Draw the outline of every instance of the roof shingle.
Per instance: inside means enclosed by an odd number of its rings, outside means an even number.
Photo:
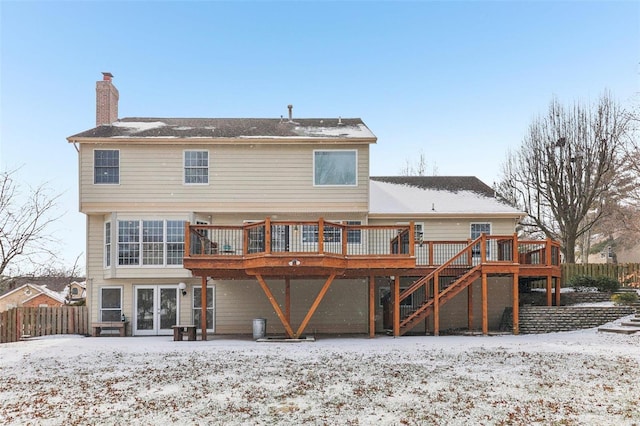
[[[109,125],[104,125],[70,136],[69,140],[81,138],[257,138],[369,138],[375,140],[375,136],[359,118],[298,119],[291,121],[284,119],[239,118],[147,118],[123,118]]]

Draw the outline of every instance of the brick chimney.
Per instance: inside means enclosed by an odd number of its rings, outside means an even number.
[[[108,125],[118,120],[118,107],[119,93],[116,87],[112,83],[113,75],[109,72],[102,72],[103,76],[103,80],[96,83],[96,126],[104,125]]]

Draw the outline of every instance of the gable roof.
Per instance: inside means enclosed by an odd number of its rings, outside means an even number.
[[[401,176],[370,177],[370,215],[380,215],[391,214],[400,216],[404,215],[439,216],[443,215],[452,216],[465,216],[470,217],[476,215],[522,218],[525,214],[502,200],[496,197],[493,190],[477,178],[472,176],[413,176],[409,177]]]
[[[109,125],[102,125],[66,138],[71,142],[86,138],[109,139],[154,138],[197,139],[236,139],[240,138],[253,139],[293,138],[298,139],[365,139],[369,142],[375,142],[376,138],[360,118],[354,118],[294,119],[296,120],[261,118],[132,118],[121,119]]]
[[[8,277],[4,278],[4,282],[8,282],[9,286],[8,291],[16,288],[28,283],[41,286],[44,285],[49,289],[56,292],[62,292],[66,286],[68,286],[71,281],[82,281],[85,279],[78,277],[50,276],[18,276],[16,277]],[[2,281],[2,277],[0,277],[0,281]],[[1,289],[0,294],[2,294]]]
[[[387,176],[373,177],[369,179],[381,182],[385,182],[400,185],[406,185],[426,189],[455,192],[462,191],[472,191],[490,197],[494,197],[494,190],[475,176]]]
[[[20,286],[1,295],[0,299],[8,297],[13,294],[29,289],[35,290],[30,294],[25,293],[26,299],[22,302],[32,299],[37,296],[41,295],[45,295],[61,303],[64,303],[64,297],[60,293],[51,290],[46,287],[46,285],[39,285],[30,283],[26,283]]]
[[[24,303],[37,297],[43,295],[48,297],[54,300],[59,303],[64,304],[65,302],[65,298],[59,293],[50,290],[45,287],[47,286],[35,286],[40,288],[41,292],[41,293],[34,294],[30,297],[22,301],[22,303]]]

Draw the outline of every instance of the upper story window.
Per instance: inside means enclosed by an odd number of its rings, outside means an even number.
[[[119,150],[94,150],[94,184],[119,184]]]
[[[314,153],[314,186],[353,186],[357,185],[357,150],[316,150]]]
[[[208,151],[184,151],[184,184],[208,184],[209,172],[209,156]]]

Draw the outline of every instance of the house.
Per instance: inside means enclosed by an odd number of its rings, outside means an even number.
[[[18,307],[56,307],[65,305],[65,298],[59,293],[48,289],[46,285],[40,285],[27,283],[7,292],[0,296],[0,313]]]
[[[474,177],[369,177],[370,146],[378,140],[360,118],[297,119],[289,105],[287,117],[259,119],[155,118],[118,118],[119,93],[109,73],[103,73],[103,80],[97,82],[96,127],[66,138],[78,150],[80,209],[87,217],[87,304],[92,322],[127,321],[134,336],[170,334],[173,325],[196,324],[205,340],[208,334],[250,333],[256,319],[266,319],[267,333],[299,337],[306,333],[367,333],[371,335],[390,329],[395,336],[410,332],[433,333],[454,328],[497,329],[505,307],[517,307],[519,281],[533,276],[546,278],[549,288],[554,281],[559,286],[559,247],[554,241],[519,241],[513,230],[523,214],[495,197],[491,189]],[[517,314],[512,328],[517,332]]]
[[[64,290],[64,294],[65,300],[69,303],[76,304],[85,300],[86,296],[86,282],[81,282],[73,281],[66,286]]]

